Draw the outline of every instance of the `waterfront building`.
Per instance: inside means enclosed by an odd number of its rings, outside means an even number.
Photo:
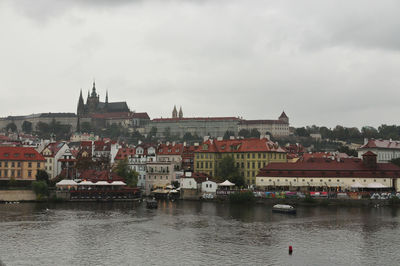
[[[162,143],[158,145],[157,150],[157,159],[158,161],[162,161],[173,162],[174,164],[174,170],[177,171],[182,169],[182,156],[184,148],[184,145],[173,142],[172,143],[166,142],[168,143],[162,144]]]
[[[256,179],[256,186],[268,190],[276,190],[307,191],[311,190],[320,191],[324,190],[337,191],[342,191],[349,190],[353,188],[383,188],[400,190],[397,180],[400,176],[400,167],[389,163],[378,163],[376,154],[369,151],[363,154],[363,160],[356,158],[345,158],[333,160],[330,158],[310,158],[307,160],[300,160],[295,163],[271,163],[262,168],[259,172]]]
[[[195,151],[194,167],[194,171],[204,173],[214,177],[216,176],[218,164],[224,156],[231,156],[234,160],[236,166],[248,185],[254,185],[256,180],[256,175],[261,168],[272,162],[286,162],[286,151],[277,144],[271,141],[267,138],[253,138],[249,139],[241,139],[219,140],[208,139],[201,144],[198,150]]]
[[[175,164],[172,162],[162,161],[164,162],[157,161],[152,162],[147,162],[146,166],[147,168],[147,175],[145,185],[145,192],[148,196],[152,190],[156,188],[163,188],[175,181],[176,181],[176,177],[174,169]]]
[[[64,142],[54,142],[50,143],[43,149],[41,153],[44,157],[46,159],[45,166],[44,168],[48,175],[50,179],[54,178],[55,177],[60,173],[62,169],[61,166],[61,162],[58,160],[60,159],[64,156],[66,152],[69,152],[69,148],[67,144]]]
[[[19,180],[28,180],[32,181],[36,180],[36,175],[38,170],[44,170],[45,164],[45,158],[33,148],[29,147],[12,147],[0,146],[0,180],[8,180],[12,179]]]
[[[277,120],[240,120],[240,121],[238,125],[238,131],[242,130],[243,129],[251,131],[253,129],[257,129],[260,133],[261,135],[270,134],[275,137],[284,137],[289,136],[289,119],[285,112],[282,112],[282,113]]]
[[[186,143],[184,143],[183,147],[184,145],[182,156],[182,169],[185,171],[193,171],[194,169],[194,156],[195,156],[194,152],[199,148],[199,144],[197,143],[196,143],[193,145],[186,145]]]
[[[358,150],[358,158],[362,158],[363,154],[369,151],[374,153],[377,154],[377,159],[379,163],[387,163],[391,161],[393,159],[400,158],[400,141],[387,140],[375,139],[365,139],[363,144]]]

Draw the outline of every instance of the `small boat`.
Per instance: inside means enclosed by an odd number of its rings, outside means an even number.
[[[289,205],[281,204],[277,204],[273,206],[272,211],[275,212],[281,213],[296,214],[296,210],[293,206]]]
[[[149,209],[156,209],[158,206],[158,202],[154,199],[149,199],[151,200],[147,200],[146,203],[146,207]]]

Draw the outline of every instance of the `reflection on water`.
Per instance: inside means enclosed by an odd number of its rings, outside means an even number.
[[[399,230],[399,211],[395,208],[306,207],[298,209],[297,215],[273,214],[270,207],[259,205],[254,206],[179,201],[177,202],[160,202],[157,210],[149,210],[142,204],[128,202],[110,203],[20,204],[0,204],[0,260],[7,265],[154,265],[207,265],[211,264],[224,265],[394,265],[400,258],[398,250],[400,239],[397,235]],[[287,253],[289,244],[293,246],[295,252],[291,256]]]

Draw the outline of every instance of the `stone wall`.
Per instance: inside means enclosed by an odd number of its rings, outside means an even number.
[[[34,201],[36,200],[36,196],[35,193],[31,190],[0,190],[0,202],[5,201],[3,202],[22,201]]]

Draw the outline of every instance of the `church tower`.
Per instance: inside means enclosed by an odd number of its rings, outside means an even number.
[[[177,110],[175,104],[174,107],[172,114],[172,118],[178,118]]]
[[[179,118],[183,118],[183,113],[181,105],[180,107],[179,114]]]
[[[281,121],[285,122],[285,123],[289,124],[289,119],[287,115],[286,115],[284,111],[283,111],[281,115],[280,115],[278,119]]]
[[[78,99],[77,114],[77,130],[79,133],[80,129],[80,118],[84,113],[84,102],[82,94],[82,90],[81,88],[80,94],[79,101]]]
[[[96,92],[95,82],[93,82],[92,92],[89,97],[88,95],[87,104],[88,113],[96,113],[96,112],[98,108],[99,100],[99,96]]]

